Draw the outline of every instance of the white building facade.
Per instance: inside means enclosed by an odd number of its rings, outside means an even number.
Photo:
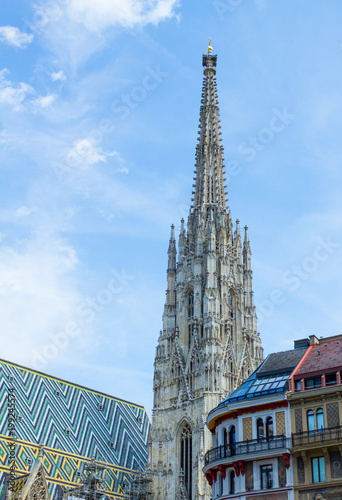
[[[278,353],[271,354],[248,379],[213,410],[209,414],[207,424],[212,434],[212,448],[206,454],[203,472],[212,488],[212,499],[271,500],[294,500],[293,475],[293,467],[291,453],[291,424],[288,400],[288,379],[305,352],[305,348]]]
[[[218,101],[215,76],[217,59],[209,45],[207,55],[203,56],[204,75],[195,171],[193,197],[187,224],[181,221],[177,256],[175,230],[172,225],[168,254],[167,285],[166,300],[163,317],[163,329],[160,333],[155,359],[153,421],[150,440],[149,463],[154,479],[154,499],[165,499],[207,500],[211,499],[211,489],[202,472],[205,454],[211,446],[211,435],[205,424],[207,415],[253,371],[263,359],[263,352],[257,328],[257,321],[253,298],[251,260],[251,252],[247,228],[242,245],[238,220],[234,230],[225,190],[223,148],[221,144]]]

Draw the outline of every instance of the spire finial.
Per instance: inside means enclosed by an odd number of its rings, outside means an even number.
[[[210,53],[214,50],[213,49],[211,46],[211,38],[209,38],[209,44],[207,49],[208,53]]]

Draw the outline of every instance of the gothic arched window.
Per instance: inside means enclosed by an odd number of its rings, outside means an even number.
[[[188,318],[192,318],[194,315],[194,294],[192,290],[191,290],[188,295]]]
[[[184,485],[188,493],[189,499],[190,500],[192,499],[192,433],[190,425],[186,422],[182,429],[180,436],[180,467],[183,473],[184,479]]]

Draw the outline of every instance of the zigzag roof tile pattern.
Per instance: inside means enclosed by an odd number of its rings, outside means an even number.
[[[143,407],[27,368],[0,359],[0,434],[7,435],[7,397],[10,384],[15,387],[17,415],[21,417],[16,421],[16,437],[20,439],[52,448],[114,464],[132,470],[144,470],[148,454],[148,437],[150,425],[147,415]]]

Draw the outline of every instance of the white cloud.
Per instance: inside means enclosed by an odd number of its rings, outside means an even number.
[[[32,34],[27,34],[20,31],[17,27],[9,26],[0,26],[0,40],[6,43],[11,46],[19,48],[25,48],[32,42],[34,38]]]
[[[49,107],[55,100],[57,98],[53,95],[47,95],[45,96],[40,96],[37,98],[31,101],[31,105],[33,105],[33,107],[40,108],[45,108]]]
[[[75,288],[73,277],[78,261],[75,251],[68,243],[50,234],[36,234],[33,239],[20,244],[20,248],[2,245],[0,249],[0,312],[3,330],[6,334],[3,339],[2,348],[2,354],[5,358],[31,365],[33,361],[33,350],[39,348],[48,341],[48,334],[61,330],[69,319],[74,316],[77,305],[80,301],[81,297]]]
[[[66,79],[66,77],[63,71],[61,69],[60,71],[51,73],[50,77],[53,82],[58,81],[65,81]]]
[[[6,104],[12,107],[14,111],[21,111],[25,109],[29,109],[34,112],[42,108],[46,108],[52,104],[55,100],[55,96],[53,95],[39,96],[29,100],[28,97],[36,93],[33,87],[23,82],[15,83],[7,79],[5,75],[10,72],[5,68],[0,71],[0,103]]]
[[[16,84],[16,85],[6,79],[5,75],[9,72],[6,68],[0,71],[0,103],[4,103],[9,105],[16,111],[22,110],[25,99],[27,98],[27,96],[34,93],[34,89],[29,85],[23,82]]]
[[[26,206],[22,206],[16,210],[15,214],[19,217],[27,216],[36,211],[37,209],[33,207],[34,208],[30,208]]]
[[[151,23],[156,24],[167,19],[175,16],[175,9],[179,3],[179,0],[125,0],[124,2],[121,0],[70,0],[67,7],[69,16],[76,21],[83,24],[89,29],[95,31],[107,28],[111,26],[120,25],[129,28],[135,25],[143,25]]]
[[[68,151],[67,156],[71,161],[80,166],[87,166],[99,163],[100,162],[107,163],[106,156],[103,152],[101,147],[98,147],[94,145],[91,139],[87,138],[83,138],[78,140],[74,142],[72,149]]]

